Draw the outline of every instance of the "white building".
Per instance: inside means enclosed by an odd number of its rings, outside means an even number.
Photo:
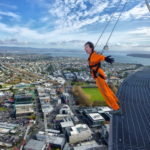
[[[19,104],[15,105],[16,111],[16,115],[26,114],[33,113],[34,113],[33,104],[34,103],[30,104]]]
[[[74,126],[74,125],[73,121],[64,121],[66,122],[61,122],[60,124],[62,129],[65,128]]]
[[[101,108],[104,112],[108,112],[113,110],[111,108],[106,106],[102,106]]]
[[[91,138],[92,134],[92,133],[89,127],[85,124],[78,124],[75,126],[71,127],[69,131],[68,130],[69,134],[68,132],[69,139],[69,143],[72,144],[84,141],[85,140],[87,140]]]

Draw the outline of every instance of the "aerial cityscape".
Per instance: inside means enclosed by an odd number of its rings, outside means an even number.
[[[101,149],[107,149],[110,122],[111,116],[110,112],[111,110],[106,104],[102,96],[98,92],[94,81],[90,75],[87,60],[85,59],[70,57],[54,57],[43,55],[34,54],[30,55],[14,55],[10,54],[7,56],[1,55],[0,60],[1,60],[0,69],[0,108],[0,147],[6,149],[36,149],[35,145],[40,149],[46,146],[47,140],[50,148],[63,149],[63,150],[76,149],[96,148]],[[127,76],[143,68],[143,65],[135,64],[124,64],[115,62],[113,66],[104,62],[103,66],[108,77],[107,81],[112,89],[116,93],[120,85]],[[86,98],[86,94],[90,94],[90,99]],[[97,94],[93,96],[92,91]]]

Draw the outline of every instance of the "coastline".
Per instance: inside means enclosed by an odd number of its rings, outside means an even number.
[[[148,59],[149,58],[150,60],[150,54],[127,54],[127,56],[135,57],[142,58],[147,58]]]

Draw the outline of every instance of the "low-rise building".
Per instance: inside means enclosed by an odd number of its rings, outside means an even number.
[[[44,150],[46,146],[45,141],[41,141],[30,139],[32,140],[28,140],[30,141],[24,146],[24,150]]]
[[[86,142],[79,144],[78,145],[73,147],[73,150],[106,150],[109,149],[105,146],[103,145],[99,145],[96,143],[97,142],[93,140],[93,141]]]
[[[106,120],[98,113],[90,113],[88,114],[87,115],[87,121],[90,127],[91,126],[92,127],[97,127],[102,125],[100,124]]]
[[[89,109],[85,110],[84,109],[83,114],[87,123],[90,127],[96,127],[101,126],[101,123],[105,121],[105,120],[96,109],[88,110]]]
[[[19,115],[29,114],[34,113],[33,104],[33,97],[30,95],[22,94],[18,94],[20,95],[15,95],[14,100],[15,98],[15,109],[17,117]]]
[[[109,107],[105,106],[101,106],[100,109],[104,112],[109,112],[113,110]]]
[[[68,105],[63,105],[63,106],[60,110],[58,115],[57,113],[55,120],[63,120],[65,118],[70,117],[74,115],[72,111]]]
[[[71,121],[64,121],[66,122],[61,122],[60,124],[62,129],[63,128],[70,127],[74,126],[74,123]]]
[[[29,114],[34,113],[33,104],[17,104],[16,106],[15,104],[16,111],[16,115]]]
[[[92,133],[89,127],[85,124],[77,124],[77,125],[66,129],[66,132],[67,138],[70,144],[72,144],[84,141],[90,139],[92,135]]]
[[[56,148],[63,149],[64,145],[65,145],[66,141],[64,137],[56,136],[52,134],[48,134],[48,141],[51,147],[52,148]],[[36,136],[37,140],[44,141],[45,141],[46,137],[45,134],[41,134],[40,133],[36,134]]]

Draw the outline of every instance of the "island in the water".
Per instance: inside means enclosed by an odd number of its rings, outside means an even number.
[[[146,58],[150,58],[150,54],[127,54],[127,56],[137,57]]]

